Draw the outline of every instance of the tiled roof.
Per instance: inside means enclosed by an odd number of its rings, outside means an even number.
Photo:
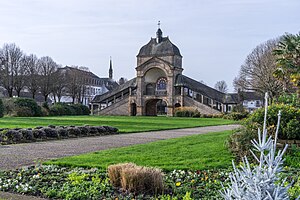
[[[117,86],[116,88],[111,91],[109,91],[101,95],[99,95],[95,96],[93,100],[92,99],[92,103],[97,103],[98,101],[98,103],[118,93],[130,87],[136,87],[136,78],[134,78],[130,80],[121,85]]]
[[[151,40],[145,45],[141,48],[137,56],[160,56],[173,55],[177,55],[181,57],[182,57],[178,48],[178,47],[171,42],[168,37],[162,37],[162,41],[158,43],[156,40],[156,38],[151,38]]]

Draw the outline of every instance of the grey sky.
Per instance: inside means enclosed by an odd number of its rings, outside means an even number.
[[[178,46],[183,56],[183,73],[197,80],[202,80],[211,87],[219,80],[225,80],[232,91],[232,81],[237,74],[246,57],[255,46],[269,39],[277,37],[287,32],[296,34],[300,31],[300,0],[294,0],[178,0],[80,0],[0,0],[0,47],[5,43],[15,42],[26,53],[35,53],[38,57],[45,56],[50,56],[58,63],[62,65],[75,65],[89,67],[91,71],[102,77],[108,77],[109,56],[113,57],[114,78],[118,79],[122,76],[129,79],[135,77],[136,56],[141,46],[147,43],[150,37],[154,37],[157,29],[157,21],[161,20],[161,26],[164,36],[169,36],[171,41]]]

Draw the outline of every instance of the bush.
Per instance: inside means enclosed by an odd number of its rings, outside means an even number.
[[[268,106],[267,125],[268,129],[268,133],[274,135],[275,133],[277,121],[277,116],[280,109],[281,111],[281,120],[279,132],[279,139],[293,139],[294,136],[288,133],[289,129],[287,129],[287,124],[292,120],[300,121],[300,109],[294,107],[289,105],[275,104],[274,105]],[[258,128],[262,129],[262,123],[264,119],[264,109],[262,108],[257,110],[253,113],[250,116],[245,122],[246,127],[251,130],[255,132]],[[295,128],[295,123],[294,121],[290,123],[290,127],[294,126]]]
[[[178,117],[200,117],[200,113],[197,109],[190,107],[179,107],[181,108],[176,108],[175,112],[175,116]]]
[[[6,98],[2,99],[2,100],[4,108],[4,115],[14,115],[14,113],[16,106],[14,103],[13,98]]]
[[[51,107],[49,111],[49,115],[54,116],[71,115],[89,115],[90,113],[90,111],[88,107],[81,104],[72,104],[60,103],[56,103]]]
[[[57,130],[52,128],[43,128],[44,133],[45,131],[46,137],[53,138],[58,138],[59,136]]]
[[[80,127],[72,126],[58,126],[50,125],[47,127],[37,127],[33,129],[32,128],[24,129],[18,128],[12,129],[4,128],[0,128],[0,144],[22,143],[23,142],[33,142],[37,140],[45,140],[54,138],[56,139],[61,138],[68,138],[69,136],[78,137],[92,135],[106,135],[118,133],[118,129],[113,127],[107,126],[78,126]]]
[[[30,141],[34,140],[34,136],[32,130],[24,129],[23,129],[19,130],[19,131],[22,135],[25,140]]]
[[[42,113],[40,105],[39,107],[35,100],[27,98],[16,98],[14,99],[14,103],[16,106],[16,115],[18,116],[27,117],[38,116],[42,116]]]
[[[132,163],[127,163],[123,164],[112,165],[108,167],[108,175],[110,179],[112,184],[116,187],[121,187],[123,190],[139,194],[160,194],[163,190],[163,175],[160,169],[155,168],[145,167],[138,166]]]
[[[249,113],[245,111],[243,112],[233,112],[228,114],[223,117],[227,119],[235,120],[238,121],[236,120],[241,120],[247,118],[249,114]]]
[[[286,135],[288,139],[295,139],[300,140],[300,122],[298,120],[294,119],[290,120],[287,124],[287,125],[283,130]]]
[[[42,139],[46,138],[46,133],[41,129],[33,129],[32,132],[35,138],[40,139]]]
[[[4,115],[4,107],[2,99],[0,99],[0,117],[1,119]]]

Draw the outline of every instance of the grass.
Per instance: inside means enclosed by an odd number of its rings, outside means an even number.
[[[188,118],[166,117],[146,117],[138,116],[140,117],[120,116],[61,116],[59,117],[8,117],[0,118],[0,128],[32,128],[37,126],[60,125],[74,125],[78,126],[83,125],[104,125],[116,127],[123,133],[134,132],[148,131],[155,130],[162,130],[182,128],[199,127],[217,125],[222,125],[235,123],[233,121],[217,118]]]
[[[176,169],[191,169],[196,170],[216,168],[226,168],[231,166],[232,155],[225,146],[225,140],[233,131],[222,131],[224,132],[219,132],[190,136],[179,138],[159,141],[146,144],[136,145],[126,147],[118,148],[85,154],[47,161],[45,164],[55,164],[63,166],[80,167],[95,167],[106,170],[109,165],[118,163],[133,162],[138,165],[159,167],[165,170],[170,171]]]

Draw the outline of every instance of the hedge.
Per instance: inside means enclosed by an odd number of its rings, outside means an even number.
[[[90,125],[82,126],[58,126],[50,125],[47,127],[41,127],[22,129],[18,128],[12,129],[4,128],[0,129],[0,144],[12,144],[17,143],[32,142],[46,140],[61,139],[78,137],[93,136],[100,136],[114,134],[118,134],[118,129],[113,127],[107,126],[88,126]]]
[[[61,103],[57,103],[50,107],[49,114],[50,116],[54,116],[71,115],[89,115],[90,113],[90,111],[88,107],[84,105],[80,104],[71,104]]]

